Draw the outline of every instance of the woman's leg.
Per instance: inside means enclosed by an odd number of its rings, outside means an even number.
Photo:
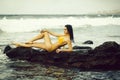
[[[28,44],[22,43],[13,42],[12,44],[16,45],[18,47],[22,46],[23,47],[33,47],[45,49],[46,45],[45,47],[44,43],[37,43],[37,42],[32,44]]]
[[[44,43],[41,44],[41,43],[32,44],[32,47],[35,47],[42,48],[50,52],[51,51],[55,50],[56,49],[61,45],[57,43],[52,44],[50,37],[48,32],[44,32],[43,35],[44,33]]]
[[[48,32],[44,32],[43,35],[44,33],[44,45],[46,46],[46,50],[49,51],[51,51],[52,45],[52,43]]]
[[[53,45],[49,36],[49,33],[45,32],[44,33],[44,38],[45,42],[46,50],[51,52],[52,51],[56,50],[59,46],[60,48],[60,44],[58,43],[54,43]]]
[[[27,42],[27,43],[35,41],[39,39],[41,39],[45,36],[44,35],[41,31],[41,33],[34,37],[30,40]]]
[[[44,37],[44,43],[35,43],[31,44],[19,43],[14,43],[16,42],[12,43],[17,46],[30,47],[35,47],[44,49],[48,51],[51,51],[52,45],[52,43],[49,35],[48,32],[46,32],[42,33],[43,36],[41,37]]]

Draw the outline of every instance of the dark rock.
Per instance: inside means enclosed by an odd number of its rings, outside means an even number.
[[[8,51],[12,49],[9,45],[7,45],[4,50],[4,54],[5,53]]]
[[[84,44],[93,44],[93,41],[89,40],[86,41],[82,43]]]
[[[94,51],[95,53],[100,52],[117,52],[119,48],[119,44],[117,44],[117,43],[113,41],[108,41],[110,42],[105,42],[101,45],[95,48]]]
[[[120,69],[120,45],[115,42],[106,42],[101,45],[97,47],[93,50],[89,48],[80,48],[82,47],[75,49],[71,52],[64,52],[56,53],[55,51],[51,52],[36,50],[37,49],[27,48],[21,47],[13,48],[6,52],[5,50],[5,52],[8,57],[12,59],[12,58],[16,59],[20,59],[29,61],[34,62],[38,62],[43,64],[48,65],[48,64],[57,66],[62,67],[74,67],[84,69],[105,69],[103,70],[112,69],[110,70],[116,69]],[[79,50],[77,49],[79,48]]]
[[[73,49],[87,49],[85,50],[90,49],[91,51],[92,48],[88,46],[74,46]]]

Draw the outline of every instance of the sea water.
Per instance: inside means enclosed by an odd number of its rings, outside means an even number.
[[[63,34],[64,25],[69,24],[73,25],[75,43],[73,43],[73,47],[74,45],[85,46],[89,46],[93,48],[94,48],[99,45],[106,41],[116,41],[119,45],[120,43],[120,15],[0,15],[0,79],[3,80],[86,80],[98,80],[96,79],[103,80],[114,80],[112,79],[119,80],[120,78],[120,71],[82,71],[79,69],[66,69],[58,67],[39,64],[40,63],[35,63],[19,60],[12,60],[8,58],[5,54],[3,54],[4,47],[8,44],[12,44],[10,43],[14,41],[17,42],[25,42],[27,41],[38,34],[39,34],[40,30],[45,29],[47,29],[54,32],[59,34]],[[81,44],[85,41],[87,41],[88,40],[92,40],[94,44],[92,45],[87,45]],[[57,41],[57,38],[50,36],[52,41],[53,42]],[[42,42],[45,40],[38,40]]]

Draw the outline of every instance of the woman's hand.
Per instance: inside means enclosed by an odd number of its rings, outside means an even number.
[[[61,51],[61,49],[57,49],[56,52],[56,53],[60,53]]]
[[[49,32],[48,31],[47,29],[43,29],[42,31],[41,29],[41,33],[45,32]]]

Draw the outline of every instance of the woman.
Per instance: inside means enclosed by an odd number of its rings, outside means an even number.
[[[49,31],[47,30],[42,30],[41,33],[29,41],[25,43],[14,43],[16,42],[12,43],[17,46],[30,47],[35,47],[44,49],[48,51],[48,52],[52,52],[52,51],[56,50],[57,54],[58,53],[62,51],[63,51],[67,52],[72,51],[72,42],[74,42],[73,30],[71,25],[65,25],[64,32],[64,34],[60,35],[62,34],[57,34]],[[58,41],[56,43],[52,43],[50,38],[49,34],[54,36],[58,37]],[[33,42],[39,39],[41,39],[44,38],[44,43]],[[60,49],[61,46],[65,46],[63,45],[68,45],[68,48],[66,49]]]

